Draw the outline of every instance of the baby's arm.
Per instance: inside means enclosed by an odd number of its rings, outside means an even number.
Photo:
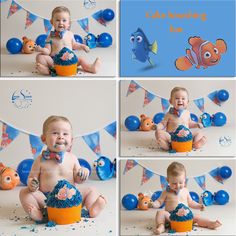
[[[155,208],[160,208],[165,201],[166,199],[166,191],[163,191],[160,197],[152,203],[152,207]]]
[[[168,123],[169,119],[169,117],[168,112],[164,117],[164,118],[161,122],[157,124],[157,130],[164,130],[166,127]]]
[[[72,34],[72,49],[75,50],[84,50],[85,52],[89,52],[90,49],[89,48],[87,45],[76,42],[74,38],[74,34]]]
[[[28,177],[27,185],[30,191],[33,192],[37,191],[39,187],[39,182],[40,168],[41,154],[34,162],[31,169],[30,173]]]
[[[50,37],[45,40],[46,44],[45,42],[45,46],[43,49],[41,46],[37,45],[35,50],[37,51],[35,52],[40,52],[44,55],[50,55],[51,53],[51,49],[52,51],[50,40],[51,40]]]
[[[187,199],[189,207],[190,207],[194,209],[198,209],[202,211],[206,208],[205,207],[203,204],[200,204],[193,200],[192,199],[188,191]]]
[[[192,120],[190,114],[189,116],[189,128],[203,128],[203,125],[200,121],[199,123]]]

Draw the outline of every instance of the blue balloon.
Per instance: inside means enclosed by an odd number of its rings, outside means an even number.
[[[190,116],[192,121],[197,122],[198,122],[198,118],[195,114],[191,113]]]
[[[223,179],[227,179],[231,177],[232,173],[231,169],[227,166],[224,166],[220,168],[219,173],[220,175]]]
[[[226,191],[222,190],[219,190],[219,191],[215,193],[214,198],[215,202],[220,205],[224,205],[229,202],[229,195]]]
[[[41,46],[43,49],[45,46],[45,42],[48,36],[46,34],[43,34],[39,35],[36,39],[36,41],[35,41],[37,45]]]
[[[108,33],[103,33],[99,35],[98,34],[98,38],[97,41],[99,46],[102,47],[108,47],[112,45],[112,36]]]
[[[21,161],[18,166],[17,169],[18,175],[19,173],[20,181],[25,185],[27,185],[27,180],[33,164],[34,160],[32,159],[26,159],[22,161]]]
[[[228,100],[229,96],[229,94],[227,90],[221,89],[223,90],[219,90],[217,93],[217,99],[222,102],[224,102]]]
[[[123,195],[122,202],[123,207],[127,209],[128,210],[132,210],[136,208],[137,208],[138,202],[138,200],[136,196],[132,194],[126,194],[124,197]]]
[[[102,18],[106,21],[112,21],[115,15],[113,10],[111,9],[106,9],[102,11]]]
[[[136,116],[132,115],[128,117],[127,117],[125,121],[125,127],[130,131],[137,131],[139,128],[141,123],[140,122],[139,118]]]
[[[83,40],[81,36],[76,34],[74,36],[75,41],[81,44],[83,43]]]
[[[200,203],[199,202],[199,195],[195,192],[191,191],[190,194],[191,197],[193,201]]]
[[[81,167],[84,167],[88,169],[89,171],[89,175],[91,175],[91,167],[89,163],[84,159],[80,158],[78,158],[79,163]]]
[[[161,196],[162,192],[163,191],[157,191],[153,193],[151,197],[151,200],[154,202],[155,201]],[[165,206],[165,203],[164,203],[159,207],[162,208]]]
[[[7,50],[12,54],[17,54],[21,52],[23,45],[23,43],[17,38],[12,38],[8,40],[6,46]]]
[[[218,126],[222,126],[226,124],[227,120],[227,119],[224,113],[218,112],[215,114],[214,114],[212,119],[213,125]]]
[[[154,115],[153,120],[155,124],[157,124],[161,122],[164,118],[165,114],[163,113],[158,113]]]

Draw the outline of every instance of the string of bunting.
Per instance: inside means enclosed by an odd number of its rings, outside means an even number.
[[[155,176],[159,176],[161,186],[162,190],[165,190],[168,185],[168,183],[166,179],[166,176],[161,175],[149,169],[143,165],[134,160],[127,160],[125,166],[123,173],[124,175],[129,171],[135,167],[139,166],[143,169],[142,174],[141,181],[141,185],[142,185],[148,182],[151,178]],[[219,183],[224,184],[224,183],[226,179],[223,179],[220,174],[220,167],[216,167],[218,168],[215,168],[210,171],[199,176],[190,176],[187,178],[186,179],[186,184],[187,184],[189,179],[194,179],[198,185],[201,189],[206,190],[206,175],[208,174],[213,178]]]
[[[2,136],[0,140],[0,151],[1,151],[10,145],[20,134],[24,134],[29,136],[29,141],[32,153],[34,158],[35,158],[41,153],[43,148],[44,148],[44,143],[42,143],[40,136],[31,133],[18,128],[16,128],[0,119],[0,123],[2,124]],[[115,121],[111,123],[110,123],[104,127],[94,132],[88,133],[89,134],[76,135],[75,134],[74,139],[82,138],[84,141],[93,152],[99,157],[101,156],[100,138],[100,134],[101,130],[105,130],[111,136],[116,139],[116,121]]]
[[[25,29],[26,29],[30,26],[38,19],[39,19],[43,20],[44,26],[44,27],[46,34],[49,34],[52,28],[52,26],[49,19],[47,19],[32,12],[28,10],[18,3],[17,2],[16,0],[12,0],[11,4],[10,5],[7,18],[8,18],[20,10],[22,10],[26,12]],[[73,22],[77,22],[85,32],[89,33],[89,19],[87,16],[86,18],[70,20]],[[102,17],[103,10],[100,10],[92,14],[92,18],[93,18],[99,23],[105,26],[107,25],[107,22],[103,20],[103,15]],[[95,6],[96,4],[97,3],[93,0],[85,0],[84,2],[84,6],[87,8],[91,8]],[[8,1],[9,0],[0,0],[0,3]]]
[[[144,97],[143,106],[145,106],[152,102],[155,99],[161,99],[161,104],[163,112],[166,113],[168,112],[170,106],[169,99],[164,98],[157,94],[153,93],[153,92],[148,90],[135,81],[133,80],[131,80],[127,91],[126,97],[133,93],[139,89],[143,90],[144,92]],[[205,112],[205,108],[204,103],[205,105],[205,99],[204,97],[200,97],[192,100],[197,107],[201,112]],[[221,101],[217,98],[218,90],[215,90],[207,95],[208,98],[215,104],[219,106],[223,105],[222,104],[222,101]]]

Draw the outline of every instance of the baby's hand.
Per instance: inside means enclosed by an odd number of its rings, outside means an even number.
[[[204,211],[205,209],[205,205],[204,204],[200,204],[200,211]]]
[[[39,186],[39,181],[35,178],[31,178],[33,179],[29,180],[28,187],[31,192],[34,192],[38,190]]]
[[[160,206],[160,205],[159,201],[153,201],[155,202],[150,202],[150,207],[155,208],[159,208]]]
[[[38,52],[42,52],[43,50],[42,51],[43,48],[39,45],[38,45],[35,47],[35,51]]]
[[[84,51],[88,53],[90,50],[90,48],[89,47],[85,45],[83,49]]]
[[[196,124],[199,126],[197,127],[201,129],[204,128],[203,124],[201,123]]]
[[[88,179],[89,174],[89,170],[87,168],[81,167],[78,172],[77,175],[78,176],[79,176],[81,181],[84,181]]]

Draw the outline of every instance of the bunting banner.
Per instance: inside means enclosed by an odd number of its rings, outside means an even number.
[[[127,160],[126,163],[123,173],[124,174],[130,170],[138,164],[135,160]]]
[[[27,12],[26,17],[25,29],[32,25],[33,24],[35,20],[37,20],[38,17],[35,15],[29,12]]]
[[[217,90],[207,95],[210,100],[214,103],[219,106],[221,106],[221,102],[218,100],[217,95],[218,91]]]
[[[93,14],[92,16],[96,21],[105,26],[106,26],[106,22],[103,18],[102,15],[103,11],[101,10],[99,10],[99,11]]]
[[[146,90],[145,89],[145,94],[143,106],[145,106],[151,102],[156,96]]]
[[[161,175],[160,176],[160,181],[162,190],[165,190],[168,185],[168,183],[166,177],[165,177]]]
[[[209,172],[209,175],[213,177],[216,181],[222,184],[224,183],[224,181],[222,177],[220,175],[220,168],[218,167],[214,169]]]
[[[194,177],[195,180],[200,187],[204,190],[206,190],[206,188],[205,175],[200,176]]]
[[[90,9],[94,8],[96,5],[96,0],[84,0],[84,6],[85,8]]]
[[[31,151],[33,155],[34,159],[41,153],[44,146],[44,143],[42,142],[40,137],[30,134],[29,137],[29,139],[31,147]]]
[[[17,3],[13,0],[12,1],[12,2],[10,6],[7,18],[8,18],[14,14],[21,9],[23,8]]]
[[[111,135],[116,139],[116,123],[114,120],[114,122],[105,127],[104,129]]]
[[[167,99],[163,98],[161,98],[162,109],[164,113],[167,113],[169,109],[170,105],[169,101]]]
[[[99,157],[101,156],[100,141],[100,136],[99,132],[96,132],[91,134],[83,136],[82,137],[87,145],[88,145],[95,154]]]
[[[85,32],[89,33],[89,19],[88,18],[84,18],[84,19],[77,20],[77,21],[81,27]]]
[[[204,109],[205,111],[204,106],[204,98],[201,98],[193,100],[195,104],[198,108],[198,109],[204,113]]]
[[[131,80],[131,81],[128,88],[126,96],[127,96],[134,92],[138,89],[142,87],[138,86],[140,85],[138,84],[133,80]]]
[[[153,172],[152,172],[145,168],[143,168],[143,173],[141,183],[141,185],[145,183],[154,175]]]
[[[47,35],[49,34],[52,28],[52,23],[51,25],[50,20],[44,19],[44,28]]]

